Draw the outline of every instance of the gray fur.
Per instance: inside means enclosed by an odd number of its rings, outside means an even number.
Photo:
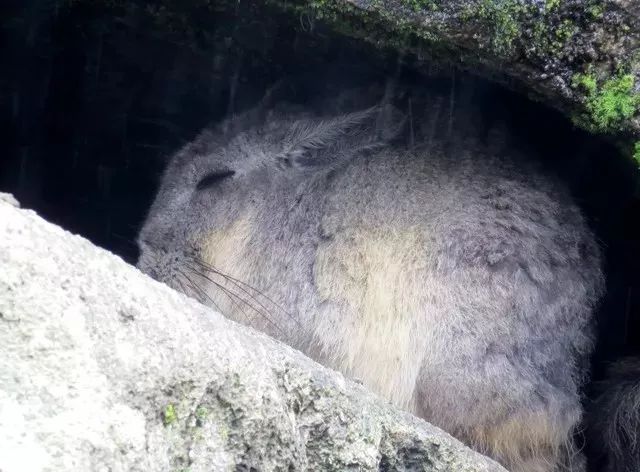
[[[640,471],[640,359],[625,359],[611,366],[607,380],[600,385],[600,394],[592,407],[590,417],[590,438],[604,461],[603,472],[635,472]]]
[[[223,311],[227,316],[260,329],[299,349],[320,362],[361,381],[402,408],[412,411],[498,460],[514,472],[584,470],[581,454],[573,448],[571,435],[581,420],[580,390],[585,374],[585,360],[592,349],[591,314],[603,290],[599,250],[582,216],[563,187],[499,144],[459,139],[450,153],[426,120],[427,139],[412,135],[410,148],[396,141],[403,120],[388,106],[329,118],[283,104],[266,113],[261,108],[207,130],[173,157],[139,238],[141,253],[139,267],[151,275]],[[208,173],[233,169],[236,173],[201,191],[195,186]]]

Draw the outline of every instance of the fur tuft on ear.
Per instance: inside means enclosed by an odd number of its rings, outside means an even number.
[[[277,156],[278,164],[283,168],[294,167],[305,168],[330,167],[364,153],[373,151],[385,146],[398,135],[404,124],[404,118],[400,112],[388,104],[387,106],[377,106],[325,120],[304,120],[296,121],[291,127],[285,138],[283,152]]]

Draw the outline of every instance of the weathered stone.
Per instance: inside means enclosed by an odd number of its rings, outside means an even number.
[[[445,59],[467,69],[521,90],[570,116],[575,123],[589,130],[613,136],[640,160],[640,140],[634,147],[632,143],[640,138],[640,3],[633,0],[338,0],[266,0],[272,3],[308,16],[328,21],[343,33],[422,57]]]
[[[291,28],[313,29],[315,24],[326,23],[339,33],[368,41],[382,49],[393,50],[415,57],[417,66],[431,67],[434,60],[447,62],[513,88],[564,112],[576,124],[592,132],[605,134],[640,163],[640,2],[634,0],[279,0],[249,2],[259,8],[264,4],[295,13],[290,18]],[[239,2],[232,0],[207,1],[203,0],[161,0],[152,7],[145,7],[153,19],[167,31],[184,30],[197,37],[214,33],[220,25],[202,19],[202,11],[237,10]],[[67,5],[97,4],[107,8],[117,6],[113,13],[137,7],[140,0],[67,0]],[[254,30],[255,23],[247,30]]]
[[[17,200],[10,194],[0,192],[0,202],[4,202],[9,204],[15,207],[19,207],[19,204]]]
[[[0,470],[6,472],[81,470],[88,471],[353,470],[496,471],[505,470],[430,424],[390,407],[358,385],[317,364],[296,351],[257,332],[238,325],[194,301],[150,279],[115,256],[41,219],[34,212],[17,208],[0,198],[0,429]]]

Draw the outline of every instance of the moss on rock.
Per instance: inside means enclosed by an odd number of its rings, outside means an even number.
[[[613,132],[623,130],[626,122],[631,119],[637,114],[640,103],[640,95],[635,90],[635,77],[631,74],[618,74],[603,81],[599,81],[596,76],[591,73],[579,73],[574,76],[573,87],[582,88],[585,94],[586,113],[580,114],[577,121],[587,128],[597,132]]]
[[[169,404],[164,408],[162,416],[163,423],[165,426],[169,426],[177,421],[177,415],[175,407],[173,404]]]
[[[415,53],[421,57],[447,58],[458,66],[526,92],[531,96],[561,110],[578,125],[592,132],[609,134],[613,140],[627,142],[640,138],[639,100],[636,89],[637,77],[640,73],[640,61],[636,60],[640,44],[640,29],[637,18],[610,2],[602,0],[572,1],[547,0],[543,2],[522,0],[460,0],[449,2],[434,0],[302,0],[295,1],[269,0],[288,9],[293,4],[298,11],[318,12],[322,18],[338,26],[340,32],[371,40],[376,44]],[[599,71],[597,75],[589,76],[591,70]]]
[[[636,141],[634,144],[632,156],[634,160],[639,167],[640,167],[640,141]]]

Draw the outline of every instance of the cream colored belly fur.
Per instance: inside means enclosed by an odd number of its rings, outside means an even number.
[[[405,410],[415,411],[413,403],[416,380],[426,354],[444,352],[438,345],[437,323],[425,323],[425,309],[439,293],[446,293],[437,280],[425,280],[426,256],[424,236],[415,227],[400,231],[387,228],[357,228],[343,231],[317,249],[313,271],[315,293],[304,294],[314,301],[304,307],[299,307],[300,312],[314,306],[316,313],[302,323],[311,323],[310,329],[315,347],[307,354],[359,381]],[[265,270],[261,265],[268,264],[260,255],[250,253],[251,215],[246,215],[227,228],[208,234],[202,245],[202,255],[205,261],[240,280],[250,280],[255,270]],[[214,288],[209,294],[226,315],[280,338],[285,337],[259,315],[247,313]],[[432,333],[425,332],[425,325],[435,326]],[[283,274],[273,274],[285,283],[287,277]]]
[[[314,275],[320,300],[330,300],[342,308],[338,314],[334,309],[327,313],[321,312],[316,324],[316,337],[325,349],[325,356],[334,367],[358,379],[378,393],[403,408],[413,410],[412,402],[415,384],[425,353],[425,343],[428,336],[421,321],[425,306],[424,273],[424,256],[414,252],[425,245],[417,230],[393,231],[372,228],[351,230],[340,234],[330,243],[319,247],[315,259]]]

